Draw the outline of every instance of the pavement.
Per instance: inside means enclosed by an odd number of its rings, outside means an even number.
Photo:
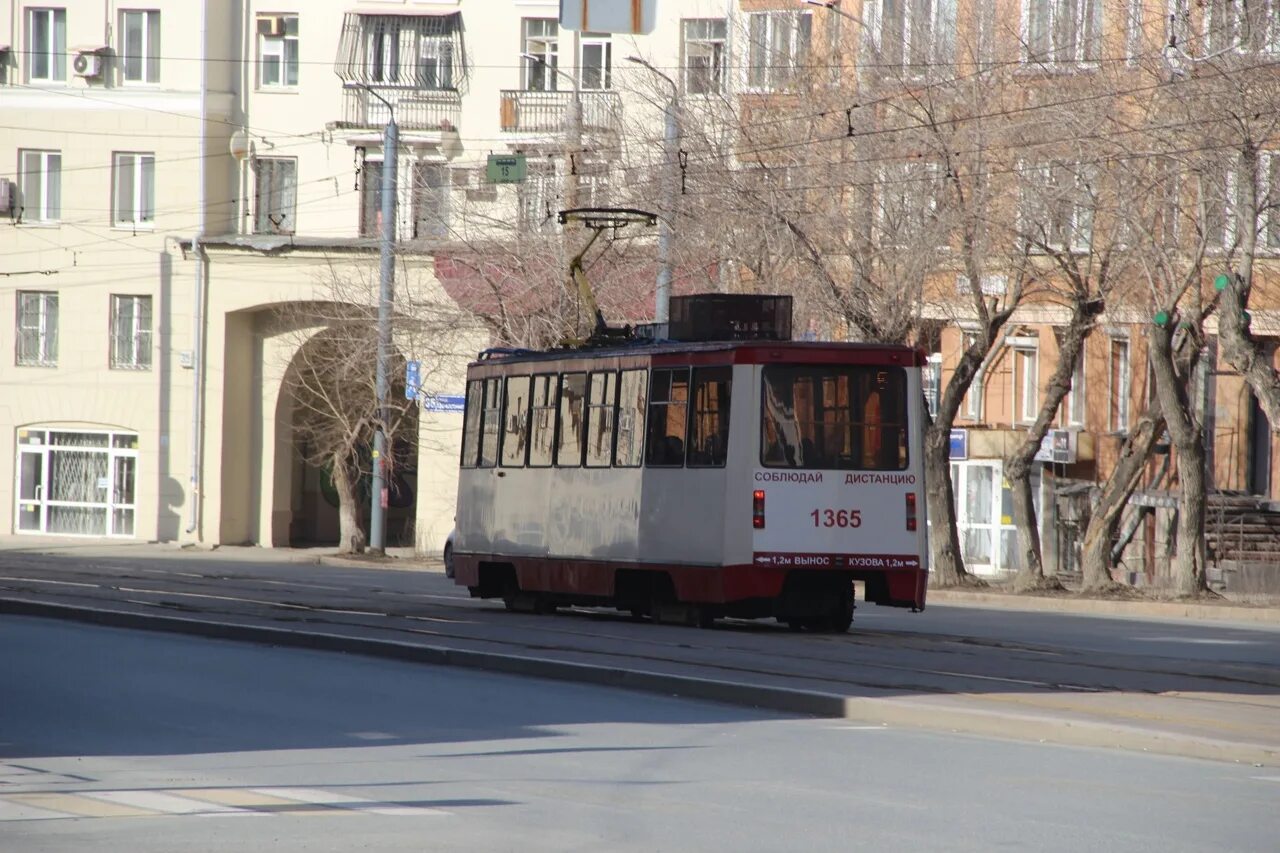
[[[740,678],[729,669],[702,666],[675,653],[652,659],[612,660],[589,647],[529,646],[521,650],[493,643],[482,633],[471,639],[438,635],[406,642],[379,635],[365,625],[289,625],[247,616],[166,613],[132,606],[127,601],[77,604],[12,596],[0,599],[0,612],[79,620],[101,624],[334,651],[605,685],[882,725],[894,725],[1087,746],[1104,746],[1280,767],[1280,683],[1265,689],[1249,702],[1233,703],[1237,731],[1221,730],[1221,711],[1214,727],[1201,725],[1206,700],[1225,708],[1222,697],[1143,690],[1109,694],[1058,692],[1035,699],[1024,694],[968,691],[890,697],[829,690],[816,680]],[[441,572],[440,560],[415,556],[410,548],[392,548],[384,558],[341,555],[333,548],[279,549],[226,546],[213,549],[95,539],[72,540],[0,536],[0,555],[42,555],[89,561],[94,559],[240,562],[256,564],[305,564],[387,571]],[[928,594],[931,603],[1032,612],[1087,614],[1127,618],[1227,622],[1267,628],[1280,626],[1280,605],[1082,599],[1071,595],[1027,596],[990,591],[933,590]]]

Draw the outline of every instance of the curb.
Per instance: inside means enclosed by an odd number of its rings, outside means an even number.
[[[1046,596],[930,589],[927,593],[927,602],[981,608],[995,608],[1014,611],[1067,613],[1087,615],[1164,618],[1184,618],[1220,622],[1240,622],[1272,624],[1280,628],[1280,607],[1227,604],[1218,605],[1187,602],[1173,602],[1074,598],[1070,595]]]
[[[319,651],[339,652],[395,661],[471,668],[490,672],[589,684],[796,714],[1014,740],[1048,742],[1066,746],[1110,747],[1182,757],[1280,767],[1280,747],[1155,732],[1118,724],[997,711],[956,708],[920,700],[850,697],[836,694],[747,684],[634,669],[622,669],[556,660],[296,630],[0,598],[0,614],[60,619],[108,627],[169,633]]]

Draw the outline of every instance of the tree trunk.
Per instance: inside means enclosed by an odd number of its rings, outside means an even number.
[[[950,473],[950,425],[934,424],[927,428],[925,434],[925,474],[927,510],[930,527],[932,585],[943,587],[971,583],[971,576],[964,570],[960,550],[954,496]]]
[[[1020,592],[1051,587],[1061,588],[1059,583],[1049,584],[1044,575],[1041,545],[1037,523],[1029,466],[1019,466],[1021,470],[1009,472],[1016,540],[1021,563],[1014,582],[1014,589]]]
[[[1180,596],[1191,597],[1198,596],[1208,591],[1206,565],[1204,528],[1206,512],[1205,457],[1202,429],[1196,428],[1192,434],[1192,440],[1184,447],[1175,442],[1180,488],[1176,551],[1171,565],[1174,589]]]
[[[346,453],[337,451],[332,458],[332,480],[339,499],[339,553],[362,553],[365,549],[367,540],[361,524],[361,509],[355,481],[351,475]]]
[[[1146,412],[1136,421],[1121,451],[1120,457],[1093,506],[1083,540],[1082,557],[1083,590],[1087,592],[1103,591],[1120,586],[1111,576],[1111,542],[1122,514],[1139,482],[1147,461],[1165,428],[1165,424],[1158,401],[1153,401]]]

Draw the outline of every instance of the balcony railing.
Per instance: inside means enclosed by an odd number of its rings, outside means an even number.
[[[560,134],[569,131],[575,96],[574,92],[548,91],[502,90],[500,105],[501,130],[505,132]],[[578,94],[582,107],[582,130],[587,133],[619,133],[621,126],[621,99],[615,91],[585,91]]]
[[[372,92],[361,86],[349,85],[344,89],[343,121],[347,126],[377,128],[384,126],[389,118],[388,108],[374,93],[394,105],[396,122],[402,130],[440,130],[446,120],[454,129],[460,125],[461,97],[458,91],[406,87],[372,86]]]

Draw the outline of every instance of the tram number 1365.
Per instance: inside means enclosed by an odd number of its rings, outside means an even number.
[[[861,510],[851,510],[815,509],[810,513],[815,527],[836,528],[857,528],[862,525]]]

